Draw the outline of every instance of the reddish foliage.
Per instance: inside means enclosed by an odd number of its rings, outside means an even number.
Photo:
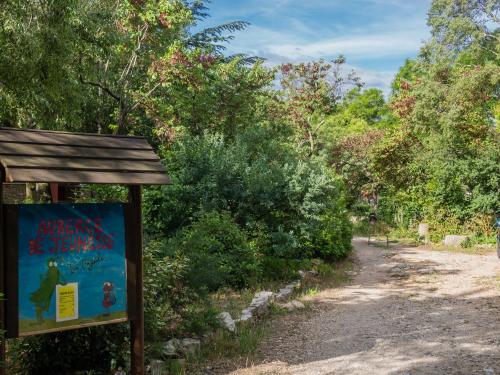
[[[168,20],[167,15],[166,13],[162,12],[159,17],[159,22],[163,27],[168,29],[172,27],[172,25],[170,21]]]
[[[400,86],[401,90],[403,90],[407,91],[411,89],[411,85],[408,81],[402,80],[400,82]]]
[[[357,135],[351,135],[344,138],[338,145],[334,150],[333,154],[336,155],[346,152],[353,156],[358,158],[362,158],[366,157],[371,147],[381,140],[385,132],[381,130],[372,130],[365,133]]]
[[[198,57],[198,61],[202,63],[202,65],[206,68],[212,65],[216,62],[216,58],[214,56],[205,54],[203,54]]]
[[[412,112],[414,108],[416,100],[416,96],[408,96],[400,98],[399,99],[390,104],[390,108],[401,118],[405,118],[409,116]]]

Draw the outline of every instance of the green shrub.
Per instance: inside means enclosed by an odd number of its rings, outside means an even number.
[[[165,155],[165,162],[174,181],[174,185],[157,188],[151,188],[145,191],[144,214],[149,225],[145,228],[151,236],[173,236],[178,231],[197,220],[198,212],[229,212],[236,222],[248,235],[249,239],[260,243],[259,250],[268,256],[290,259],[302,259],[313,255],[322,243],[340,248],[343,254],[349,246],[349,224],[345,212],[344,188],[337,177],[319,160],[310,159],[302,160],[297,152],[272,131],[260,125],[239,134],[233,142],[229,142],[220,135],[205,134],[197,137],[186,136],[178,140]],[[326,233],[333,230],[333,234]]]
[[[354,222],[352,226],[352,231],[354,235],[367,237],[369,234],[369,229],[370,231],[368,218],[364,218],[364,219]]]
[[[172,252],[166,241],[151,241],[145,249],[144,259],[145,309],[145,330],[147,341],[152,342],[171,337],[186,335],[201,335],[218,326],[215,316],[215,310],[204,290],[200,287],[196,289],[190,285],[190,274],[193,270],[188,257],[181,252]]]
[[[248,243],[245,233],[241,230],[228,213],[209,212],[201,214],[199,218],[190,226],[183,229],[169,241],[168,246],[172,250],[187,257],[188,261],[186,277],[190,287],[196,290],[206,289],[213,291],[225,286],[230,286],[238,288],[254,284],[260,275],[260,266],[256,252]]]
[[[92,370],[96,373],[107,374],[116,366],[125,366],[128,362],[129,338],[128,324],[114,324],[110,325],[40,335],[30,336],[23,338],[9,341],[9,360],[12,365],[11,372],[20,375],[44,375],[48,374],[59,375],[65,375],[80,371],[87,371]]]
[[[324,216],[321,221],[321,228],[315,239],[315,256],[323,259],[332,260],[344,258],[348,255],[351,249],[352,226],[347,217],[347,213],[333,212]]]
[[[299,270],[310,269],[312,265],[309,259],[298,260],[294,259],[287,259],[276,257],[268,256],[262,257],[262,272],[266,279],[271,280],[281,280],[285,281],[290,280],[297,277]]]

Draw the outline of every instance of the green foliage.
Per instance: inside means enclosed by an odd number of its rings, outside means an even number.
[[[321,62],[283,66],[280,74],[281,90],[274,90],[277,70],[266,68],[261,61],[243,56],[224,56],[224,44],[232,38],[231,33],[246,28],[246,22],[233,22],[192,33],[193,27],[208,16],[203,1],[151,0],[107,2],[71,1],[5,0],[0,10],[0,125],[5,126],[141,135],[146,136],[161,156],[173,180],[173,185],[144,189],[145,266],[145,307],[147,354],[154,355],[154,343],[171,337],[201,335],[218,327],[216,308],[209,302],[208,293],[224,288],[254,287],[262,279],[284,280],[295,277],[297,269],[309,267],[311,256],[334,259],[344,257],[350,249],[351,228],[347,216],[345,186],[320,155],[329,142],[319,131],[337,110],[344,115],[337,125],[347,127],[347,133],[359,135],[363,130],[383,128],[390,115],[378,90],[353,91],[344,99],[346,87],[361,86],[355,73],[343,74],[345,59],[340,58],[329,64]],[[10,351],[18,373],[65,373],[88,370],[109,373],[114,364],[126,365],[129,350],[125,326],[119,325],[22,339],[12,346]],[[80,202],[127,201],[127,188],[87,185],[75,198]],[[255,351],[256,335],[252,330],[243,328],[238,345],[242,352]],[[362,163],[363,156],[357,155],[356,161]],[[344,176],[355,173],[352,166],[348,172]]]
[[[391,114],[386,104],[382,91],[372,88],[361,91],[359,87],[348,92],[345,96],[337,112],[328,118],[327,125],[323,129],[323,133],[331,139],[339,139],[348,135],[358,135],[371,130],[391,128],[395,120]]]
[[[295,141],[300,148],[304,147],[309,155],[314,155],[318,153],[318,134],[325,123],[328,115],[333,114],[344,95],[347,87],[355,86],[359,88],[363,85],[354,71],[344,74],[343,68],[346,62],[344,56],[340,56],[329,63],[322,60],[305,63],[293,64],[289,63],[281,65],[279,74],[281,90],[277,99],[280,109],[281,121],[285,120],[294,128]]]
[[[259,276],[260,269],[258,259],[254,249],[249,246],[246,236],[233,220],[229,214],[223,213],[210,212],[201,214],[191,226],[184,228],[175,235],[168,243],[169,247],[187,258],[188,262],[186,275],[188,284],[193,290],[201,291],[206,289],[213,291],[225,286],[240,288],[255,283]]]
[[[74,198],[76,202],[83,202],[87,203],[94,202],[126,202],[128,198],[128,191],[127,187],[119,185],[83,185],[76,192],[75,190]]]
[[[129,347],[128,336],[128,324],[115,325],[95,327],[28,337],[11,341],[9,345],[9,357],[13,373],[25,375],[43,375],[48,374],[63,375],[77,371],[87,371],[92,370],[98,373],[108,373],[114,368],[119,366],[126,367],[128,362],[127,353]],[[78,350],[78,355],[75,355],[75,350]]]
[[[498,59],[500,52],[500,37],[498,24],[500,9],[500,4],[495,0],[482,0],[478,1],[458,0],[434,0],[431,5],[429,12],[428,24],[431,28],[433,38],[433,42],[428,47],[436,47],[439,53],[447,52],[455,56],[459,53],[464,50],[478,54],[488,54],[495,55]]]
[[[395,77],[391,85],[392,91],[392,95],[396,96],[402,93],[407,88],[409,83],[415,82],[418,77],[422,75],[421,68],[421,64],[416,60],[410,59],[406,59],[404,64],[400,68]]]
[[[376,188],[376,182],[373,176],[370,163],[370,152],[381,140],[384,134],[396,125],[396,121],[385,102],[382,92],[376,89],[369,89],[362,91],[358,87],[348,92],[334,114],[329,116],[324,126],[320,132],[323,151],[331,165],[347,184],[347,207],[355,205],[361,195],[367,192],[372,193]]]
[[[192,126],[205,115],[210,114],[205,120],[212,126],[221,126],[212,120],[225,111],[230,111],[234,116],[225,122],[237,127],[238,117],[251,111],[232,111],[239,105],[253,105],[254,100],[245,101],[246,96],[235,95],[235,90],[250,96],[259,93],[256,75],[261,75],[264,87],[269,81],[269,74],[257,66],[245,68],[245,58],[235,58],[228,62],[222,54],[223,43],[231,39],[231,33],[245,28],[246,22],[233,22],[203,30],[193,35],[189,29],[206,16],[202,1],[158,0],[105,2],[83,1],[52,1],[47,3],[34,0],[21,2],[9,0],[3,2],[0,11],[0,44],[2,48],[0,59],[0,125],[100,132],[134,133],[152,136],[153,132],[166,139],[180,127],[178,121],[191,121]]]
[[[312,266],[310,259],[290,259],[282,258],[275,256],[266,256],[261,259],[262,270],[262,274],[266,276],[267,279],[272,280],[287,281],[297,277],[299,270],[310,269]]]
[[[371,166],[380,188],[379,210],[387,222],[401,229],[412,227],[420,220],[427,220],[431,225],[432,239],[439,240],[447,233],[467,233],[467,223],[476,215],[492,215],[500,210],[498,195],[500,184],[498,177],[499,150],[498,125],[498,88],[500,84],[498,28],[488,21],[498,17],[498,3],[493,1],[475,2],[457,0],[434,0],[428,17],[433,37],[424,47],[418,60],[407,60],[394,81],[391,108],[400,120],[400,129],[390,132],[373,150],[370,156]]]
[[[205,134],[199,137],[185,137],[177,142],[166,156],[166,162],[170,167],[170,173],[175,182],[173,186],[149,189],[145,194],[145,214],[150,225],[146,229],[151,235],[172,234],[184,226],[192,223],[198,212],[225,211],[231,213],[237,223],[248,232],[250,240],[266,255],[294,259],[304,258],[316,251],[315,236],[327,231],[332,222],[326,217],[338,215],[340,220],[346,220],[344,213],[343,186],[320,162],[312,160],[299,161],[296,154],[275,131],[269,128],[254,128],[241,133],[234,142],[227,141],[222,136]],[[345,225],[335,230],[345,233]],[[346,241],[346,236],[339,236],[337,240]]]
[[[206,293],[206,288],[202,285],[197,285],[193,288],[192,282],[193,262],[185,252],[171,248],[167,241],[154,240],[146,245],[144,257],[145,311],[145,322],[146,338],[148,342],[160,341],[170,337],[182,337],[182,335],[202,335],[218,326],[217,313]],[[194,271],[201,272],[202,268]]]
[[[321,223],[318,233],[313,241],[315,249],[314,255],[323,259],[334,260],[343,258],[347,256],[351,249],[352,227],[348,219],[346,209],[338,210],[332,209],[321,218]]]

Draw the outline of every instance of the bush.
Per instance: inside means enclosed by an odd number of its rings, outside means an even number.
[[[110,325],[33,336],[12,340],[9,345],[9,357],[12,367],[10,372],[21,375],[44,375],[48,374],[59,375],[65,375],[74,373],[78,371],[93,371],[98,374],[107,374],[118,366],[124,367],[128,362],[127,354],[129,349],[128,324],[114,324]]]
[[[351,248],[352,226],[347,217],[347,213],[337,212],[333,211],[321,218],[321,228],[315,240],[315,256],[323,259],[332,260],[340,259],[346,257],[350,252]]]
[[[228,213],[209,212],[201,214],[197,220],[190,226],[183,229],[167,243],[172,252],[173,251],[187,257],[188,261],[186,275],[189,286],[195,290],[200,291],[205,290],[214,291],[222,287],[229,286],[237,288],[241,288],[255,283],[260,275],[260,267],[257,255],[248,242],[245,234],[237,225]]]
[[[175,143],[170,151],[165,154],[165,163],[170,166],[170,173],[174,181],[172,186],[148,189],[145,193],[144,214],[149,225],[145,228],[151,236],[172,236],[196,220],[199,212],[229,212],[233,219],[248,235],[249,240],[256,243],[264,255],[288,259],[303,259],[314,255],[324,243],[331,248],[325,256],[331,256],[333,246],[341,250],[339,254],[344,254],[349,246],[350,226],[345,212],[344,189],[336,176],[326,168],[321,160],[302,160],[294,149],[283,141],[272,130],[257,126],[238,135],[234,142],[229,143],[220,135],[187,136]]]
[[[312,266],[311,260],[307,259],[300,260],[294,259],[287,259],[276,257],[269,256],[265,256],[262,260],[262,273],[265,275],[266,279],[272,280],[287,281],[297,277],[299,270],[310,269]]]
[[[151,241],[145,249],[144,259],[145,309],[145,329],[146,337],[149,342],[157,341],[171,337],[179,337],[186,334],[202,335],[211,329],[218,326],[215,310],[202,287],[195,289],[190,284],[190,273],[199,271],[193,270],[188,257],[181,252],[173,252],[166,241]]]

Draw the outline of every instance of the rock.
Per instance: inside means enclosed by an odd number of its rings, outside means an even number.
[[[312,277],[314,277],[318,275],[318,271],[314,270],[305,271],[301,270],[299,270],[298,273],[301,278]]]
[[[168,375],[168,368],[166,362],[159,360],[151,360],[150,365],[150,374],[153,375]]]
[[[285,304],[280,304],[279,306],[285,309],[290,312],[301,309],[305,309],[305,305],[301,302],[297,300],[294,300]]]
[[[241,316],[238,320],[238,321],[242,321],[244,322],[252,319],[253,315],[254,308],[250,307],[251,308],[244,309]]]
[[[209,332],[204,334],[200,337],[201,343],[203,345],[204,345],[210,341],[213,335],[213,332]]]
[[[476,245],[477,248],[484,249],[494,249],[495,247],[495,245],[491,244],[480,244]]]
[[[199,351],[201,347],[201,341],[198,339],[189,338],[185,338],[181,340],[181,349],[184,354],[190,355],[194,355],[199,352]]]
[[[177,339],[172,339],[165,343],[163,347],[163,354],[168,357],[171,357],[176,356],[181,345],[180,341]]]
[[[404,265],[399,265],[401,266],[396,266],[392,268],[389,272],[390,272],[390,276],[396,278],[404,278],[408,277],[408,275],[404,270],[409,268]]]
[[[289,298],[292,294],[294,290],[295,286],[295,284],[290,284],[285,287],[279,290],[277,294],[275,296],[275,300],[278,301],[283,301]]]
[[[420,274],[430,274],[434,273],[434,270],[430,268],[422,268],[417,270],[417,272]]]
[[[223,312],[218,315],[219,319],[221,322],[223,327],[229,331],[231,332],[235,332],[236,327],[235,326],[235,322],[232,318],[230,314],[227,312]]]
[[[262,315],[266,313],[267,312],[269,303],[270,303],[273,296],[273,292],[267,291],[263,291],[256,293],[251,303],[250,307],[254,309],[257,315]]]
[[[468,238],[467,236],[455,235],[446,235],[444,241],[444,245],[447,246],[458,247],[468,240]]]
[[[420,223],[418,227],[418,233],[420,237],[425,237],[429,235],[429,225],[426,223]]]

